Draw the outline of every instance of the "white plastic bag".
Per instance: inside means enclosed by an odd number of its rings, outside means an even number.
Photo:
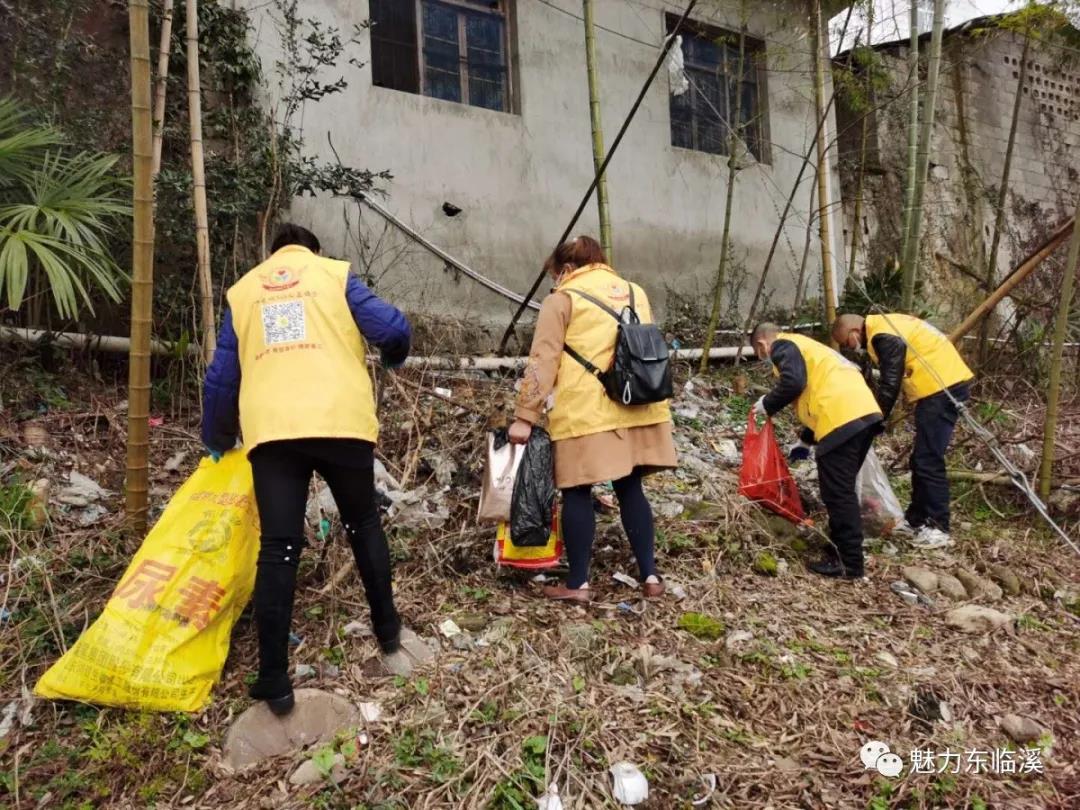
[[[514,484],[518,469],[524,456],[524,447],[509,443],[505,431],[494,431],[487,434],[487,461],[481,493],[477,518],[478,522],[489,523],[509,522]]]
[[[904,512],[892,488],[885,470],[874,450],[871,448],[857,476],[856,486],[865,528],[871,534],[886,534],[904,519]]]

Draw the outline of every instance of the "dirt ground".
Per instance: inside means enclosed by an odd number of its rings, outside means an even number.
[[[868,538],[868,581],[828,582],[804,569],[822,540],[762,511],[737,496],[738,450],[752,394],[735,395],[730,369],[681,389],[674,406],[683,467],[648,481],[658,521],[658,556],[673,593],[647,605],[612,575],[636,573],[616,515],[602,511],[592,579],[599,602],[588,609],[544,603],[531,573],[499,571],[492,561],[493,530],[474,523],[485,430],[513,394],[511,381],[481,376],[379,375],[384,464],[418,503],[385,519],[395,556],[398,605],[411,628],[442,645],[435,663],[407,680],[381,676],[373,638],[344,633],[345,624],[366,621],[366,607],[337,523],[325,545],[314,539],[301,569],[291,660],[315,671],[302,683],[380,705],[383,718],[332,746],[351,754],[342,781],[293,787],[287,777],[311,750],[228,774],[220,752],[231,721],[250,704],[244,685],[256,662],[253,624],[246,615],[237,625],[225,671],[207,709],[195,714],[159,714],[21,699],[41,674],[96,616],[139,542],[123,532],[124,398],[122,382],[61,368],[48,373],[6,356],[0,429],[0,803],[8,807],[103,807],[532,808],[548,783],[557,783],[565,808],[613,808],[611,765],[632,762],[649,780],[648,808],[1080,808],[1080,582],[1076,559],[1011,490],[996,484],[956,483],[956,545],[946,552],[919,552],[899,540]],[[159,510],[198,461],[196,406],[179,408],[162,383],[152,435],[154,507]],[[109,490],[98,513],[49,501],[49,522],[34,530],[22,523],[32,482],[49,478],[58,489],[74,468]],[[1005,592],[953,598],[937,592],[911,605],[891,589],[910,565],[999,581]],[[1008,615],[1005,628],[970,632],[949,625],[950,610],[979,603]],[[878,444],[902,501],[909,427],[901,423]],[[1015,397],[987,412],[1000,435],[1022,439],[1029,413]],[[903,771],[893,778],[863,766],[860,748],[880,740],[902,759]],[[994,470],[976,442],[961,434],[950,467]],[[465,632],[451,643],[438,629],[449,618]],[[437,386],[458,406],[432,394]],[[751,370],[751,386],[767,381]]]

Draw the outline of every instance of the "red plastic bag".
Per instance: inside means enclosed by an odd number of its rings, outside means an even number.
[[[797,486],[791,475],[785,458],[776,440],[772,420],[767,418],[763,428],[758,429],[755,415],[750,413],[743,448],[743,460],[740,476],[739,493],[797,524],[806,522]]]

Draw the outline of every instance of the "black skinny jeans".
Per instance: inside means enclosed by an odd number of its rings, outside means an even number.
[[[830,538],[834,546],[829,555],[838,559],[849,574],[860,576],[864,574],[863,526],[856,485],[857,476],[878,432],[878,426],[874,425],[862,430],[823,455],[816,456],[821,497],[828,513]]]
[[[919,400],[915,403],[915,440],[910,460],[912,479],[912,501],[904,517],[913,528],[927,525],[948,533],[950,529],[950,491],[945,458],[960,413],[944,391]],[[961,403],[969,398],[969,385],[960,384],[948,390]]]
[[[318,472],[330,488],[347,534],[370,607],[373,630],[384,652],[392,652],[398,647],[401,624],[392,598],[390,553],[377,509],[374,481],[374,444],[365,441],[337,439],[301,439],[266,443],[255,448],[250,455],[261,525],[261,541],[254,595],[254,607],[260,642],[260,674],[271,675],[287,671],[288,639],[297,569],[304,544],[304,522],[309,487],[313,472]]]
[[[569,566],[569,573],[565,586],[576,589],[588,582],[591,556],[595,535],[595,518],[591,484],[562,490],[563,498],[562,528]],[[637,471],[612,483],[619,503],[622,522],[638,565],[641,581],[656,574],[654,543],[654,523],[651,507],[643,491],[641,473]]]

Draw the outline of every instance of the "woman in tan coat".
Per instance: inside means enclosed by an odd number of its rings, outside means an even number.
[[[618,322],[594,301],[599,301],[618,313],[632,303],[643,323],[652,321],[647,295],[639,286],[621,279],[608,265],[599,244],[591,237],[581,236],[558,247],[544,266],[555,283],[554,291],[543,301],[509,436],[512,442],[523,444],[546,409],[554,450],[555,484],[563,493],[562,524],[570,571],[565,584],[543,589],[549,599],[590,602],[588,574],[596,526],[591,491],[594,484],[611,480],[620,506],[622,522],[637,560],[644,596],[657,598],[665,591],[655,565],[653,514],[642,488],[643,475],[677,466],[668,403],[626,406],[609,399],[600,381],[566,351],[569,347],[601,370],[610,367],[614,353]]]

